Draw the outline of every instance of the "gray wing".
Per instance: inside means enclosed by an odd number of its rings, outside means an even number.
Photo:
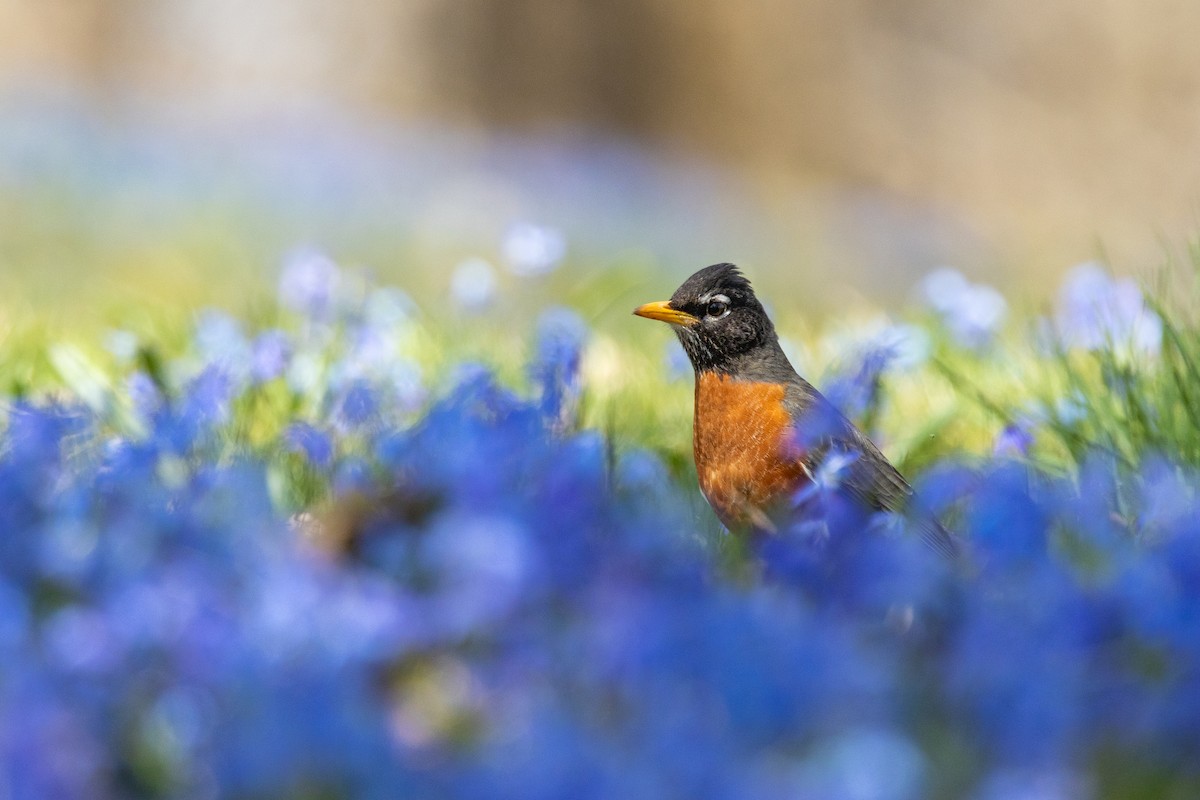
[[[901,513],[912,510],[913,488],[868,437],[855,426],[810,384],[797,376],[788,385],[784,402],[802,440],[809,469],[815,473],[831,451],[840,450],[857,455],[840,485],[868,509]],[[919,513],[913,520],[919,525],[922,538],[929,546],[950,559],[958,558],[959,545],[939,522],[927,513]]]

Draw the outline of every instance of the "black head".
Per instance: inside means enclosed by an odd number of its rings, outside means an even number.
[[[637,315],[671,323],[696,372],[709,371],[737,374],[762,359],[782,357],[774,327],[754,293],[750,283],[733,264],[721,263],[699,270],[679,287],[669,301],[646,304],[633,311]]]

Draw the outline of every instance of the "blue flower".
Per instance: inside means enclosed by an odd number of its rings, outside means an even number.
[[[425,379],[407,349],[414,312],[403,293],[361,283],[297,301],[299,336],[269,330],[248,343],[235,320],[207,315],[193,331],[192,355],[128,377],[124,389],[143,422],[133,436],[68,398],[11,401],[0,409],[0,697],[0,768],[15,796],[153,795],[434,797],[873,797],[902,800],[933,795],[1070,798],[1116,792],[1107,776],[1125,771],[1186,786],[1200,777],[1193,755],[1200,732],[1200,539],[1196,471],[1154,456],[1134,470],[1096,453],[1068,478],[1042,475],[1011,457],[1028,451],[1035,423],[1020,416],[996,438],[996,457],[936,465],[915,478],[921,498],[969,543],[962,563],[949,563],[919,541],[920,520],[865,509],[846,485],[864,463],[853,450],[817,450],[846,423],[831,405],[801,423],[794,446],[820,457],[790,516],[754,539],[719,531],[678,454],[646,452],[577,425],[588,327],[574,311],[552,308],[538,322],[526,387],[509,388],[486,366],[458,365],[423,412]],[[852,413],[864,409],[896,349],[871,336],[873,350],[833,391]],[[316,497],[333,492],[333,510],[292,526],[277,504],[289,478]],[[249,385],[282,373],[297,392]],[[260,425],[265,404],[282,403],[274,424]]]
[[[108,332],[105,338],[105,347],[120,363],[127,364],[133,361],[137,353],[139,342],[137,335],[127,330],[116,330]]]
[[[363,317],[364,326],[368,329],[383,334],[392,334],[403,329],[412,320],[415,310],[415,305],[412,300],[406,293],[395,287],[375,288],[367,293]]]
[[[50,666],[70,671],[106,672],[112,669],[120,662],[121,656],[104,615],[93,610],[79,607],[67,607],[57,611],[43,623],[44,646]]]
[[[376,390],[365,381],[359,380],[350,383],[337,397],[334,402],[333,415],[334,424],[343,430],[350,431],[359,430],[374,423],[378,419],[379,411],[379,403]]]
[[[872,336],[872,347],[888,354],[888,362],[894,368],[902,371],[911,370],[924,364],[930,356],[932,345],[928,332],[919,326],[906,324],[890,324]]]
[[[210,366],[189,382],[183,391],[178,410],[168,422],[174,433],[171,439],[174,446],[183,450],[189,449],[202,441],[211,439],[220,427],[224,426],[230,419],[235,391],[235,383],[228,373],[216,366]]]
[[[450,282],[450,293],[456,304],[468,311],[476,311],[490,305],[495,296],[497,288],[496,272],[490,263],[481,258],[469,258],[458,264],[453,271]]]
[[[250,359],[250,346],[243,333],[241,324],[223,312],[210,310],[201,314],[196,326],[195,337],[196,348],[205,364],[217,366],[232,374],[239,373],[243,374]]]
[[[291,423],[283,437],[289,449],[295,452],[303,453],[308,460],[318,467],[327,467],[332,461],[334,446],[329,436],[309,424],[301,422]]]
[[[283,306],[319,322],[329,322],[336,312],[342,277],[338,266],[326,254],[310,249],[302,249],[294,252],[285,259],[279,282],[279,299]]]
[[[151,377],[144,372],[139,371],[130,374],[126,381],[126,390],[135,411],[142,417],[148,419],[160,409],[164,401],[162,393]]]
[[[516,275],[525,277],[541,275],[554,270],[558,267],[566,253],[567,246],[565,236],[556,229],[524,222],[512,224],[505,233],[501,247],[505,262],[511,271]]]
[[[1007,424],[997,436],[993,444],[993,455],[1000,457],[1010,457],[1023,458],[1027,456],[1034,442],[1034,437],[1027,422],[1018,421]]]
[[[1155,356],[1161,348],[1162,323],[1158,315],[1148,308],[1136,283],[1130,278],[1113,279],[1099,264],[1088,262],[1077,266],[1068,272],[1059,294],[1055,318],[1055,327],[1062,342],[1068,346],[1094,350],[1110,347]]]
[[[834,375],[825,382],[825,394],[834,407],[851,419],[859,419],[879,401],[882,377],[887,370],[893,358],[893,349],[876,347],[862,353],[854,373]],[[835,424],[836,420],[831,419],[829,424]]]
[[[459,514],[444,518],[429,533],[422,545],[422,553],[432,571],[439,576],[432,610],[455,635],[463,635],[482,625],[493,624],[512,611],[537,571],[536,557],[528,542],[528,533],[511,520]]]
[[[556,427],[568,424],[572,419],[581,390],[579,373],[582,361],[583,348],[588,334],[587,326],[577,312],[564,308],[555,308],[544,312],[539,318],[537,329],[537,351],[530,368],[532,376],[540,391],[543,417]]]
[[[287,334],[279,330],[270,330],[262,333],[255,338],[252,349],[250,373],[256,382],[269,382],[281,376],[288,367],[292,352],[292,345]]]
[[[990,345],[1007,316],[1007,303],[999,292],[990,286],[972,283],[956,270],[949,268],[940,268],[930,273],[920,282],[918,291],[925,305],[936,313],[949,333],[960,344],[971,349],[980,349]]]
[[[1087,778],[1066,769],[1024,770],[1008,768],[996,770],[983,781],[973,796],[973,800],[1088,800],[1096,796],[1095,788]]]
[[[868,728],[848,732],[825,742],[798,766],[789,771],[786,784],[778,786],[775,795],[814,798],[841,798],[861,800],[913,800],[927,796],[927,765],[919,748],[905,736],[892,731]]]

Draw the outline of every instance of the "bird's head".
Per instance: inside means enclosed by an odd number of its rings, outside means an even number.
[[[633,311],[635,315],[671,323],[696,372],[710,371],[732,373],[740,365],[777,342],[774,327],[748,281],[734,264],[722,263],[699,270],[680,286],[669,300],[644,304]]]

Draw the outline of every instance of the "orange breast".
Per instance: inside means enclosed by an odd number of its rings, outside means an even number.
[[[772,507],[806,480],[807,472],[798,454],[789,451],[791,420],[783,404],[784,387],[776,384],[740,381],[712,373],[701,373],[696,380],[694,423],[694,455],[701,490],[724,524],[732,529],[764,522]]]

